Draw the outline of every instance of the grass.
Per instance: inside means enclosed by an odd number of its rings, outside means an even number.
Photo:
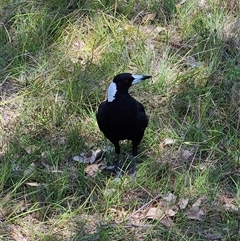
[[[5,0],[0,5],[0,70],[1,94],[0,107],[1,111],[0,152],[0,240],[76,240],[214,240],[237,240],[239,231],[239,165],[238,94],[232,96],[231,87],[240,80],[239,47],[240,43],[239,18],[239,3],[231,4],[216,0],[202,1],[186,1],[179,5],[177,1],[80,1],[25,1]],[[107,87],[113,76],[121,72],[141,73],[153,76],[152,80],[133,87],[130,92],[144,104],[150,122],[140,147],[137,182],[130,182],[126,176],[117,182],[103,171],[94,178],[86,178],[83,164],[72,161],[73,156],[90,152],[98,148],[107,150],[104,155],[109,164],[116,159],[111,145],[99,131],[95,117],[97,106],[104,100]],[[158,195],[166,196],[170,191],[178,200],[188,197],[189,201],[187,208],[179,211],[171,218],[174,224],[170,227],[162,224],[160,220],[148,220],[141,211],[141,221],[132,220],[130,216],[150,202],[150,206],[146,206],[146,211],[152,206],[159,205],[160,201],[151,202]],[[204,220],[193,220],[188,218],[187,213],[198,198],[202,198],[201,208],[205,211]],[[124,142],[121,160],[127,163],[130,159],[130,144]]]

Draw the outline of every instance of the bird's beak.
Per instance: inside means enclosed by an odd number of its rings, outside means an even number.
[[[138,75],[132,75],[132,76],[134,79],[132,83],[133,84],[135,84],[141,82],[141,81],[152,77],[152,76]]]

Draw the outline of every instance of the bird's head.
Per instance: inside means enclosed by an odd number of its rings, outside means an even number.
[[[107,96],[108,102],[110,102],[114,101],[116,93],[127,93],[129,88],[134,84],[141,82],[141,81],[152,77],[150,76],[140,75],[136,75],[128,73],[123,73],[116,75],[111,83],[108,88]]]

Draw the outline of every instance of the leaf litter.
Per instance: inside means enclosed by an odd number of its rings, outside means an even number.
[[[186,213],[186,214],[189,219],[202,221],[206,215],[206,212],[200,207],[204,198],[198,198],[197,200],[192,206]]]
[[[74,155],[73,160],[84,164],[92,164],[97,160],[101,158],[103,153],[102,152],[100,149],[98,149],[94,151],[93,150],[91,154],[83,153],[82,152],[79,156],[75,156]]]
[[[106,162],[103,158],[103,152],[98,148],[97,150],[93,151],[92,152],[90,155],[86,153],[82,153],[78,156],[74,156],[73,159],[73,160],[84,164],[88,164],[84,169],[84,170],[86,177],[95,177],[96,175],[107,167],[107,163]]]
[[[201,207],[205,199],[202,197],[198,198],[193,204],[192,206],[188,207],[189,202],[189,198],[181,198],[178,200],[177,196],[170,192],[165,196],[160,194],[155,197],[141,207],[136,211],[132,213],[129,217],[130,222],[135,225],[140,225],[141,221],[152,220],[156,220],[166,227],[171,228],[174,224],[174,218],[177,214],[179,210],[183,210],[187,218],[193,220],[197,220],[202,221],[206,215],[206,211]]]

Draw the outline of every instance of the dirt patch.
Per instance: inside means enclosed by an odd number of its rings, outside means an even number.
[[[1,155],[5,152],[6,146],[8,142],[10,137],[16,128],[17,121],[19,116],[20,116],[22,108],[21,99],[23,98],[18,95],[18,94],[20,87],[19,85],[12,80],[9,79],[5,79],[0,85],[0,114],[1,112],[0,119],[0,144],[1,142],[0,155]]]

